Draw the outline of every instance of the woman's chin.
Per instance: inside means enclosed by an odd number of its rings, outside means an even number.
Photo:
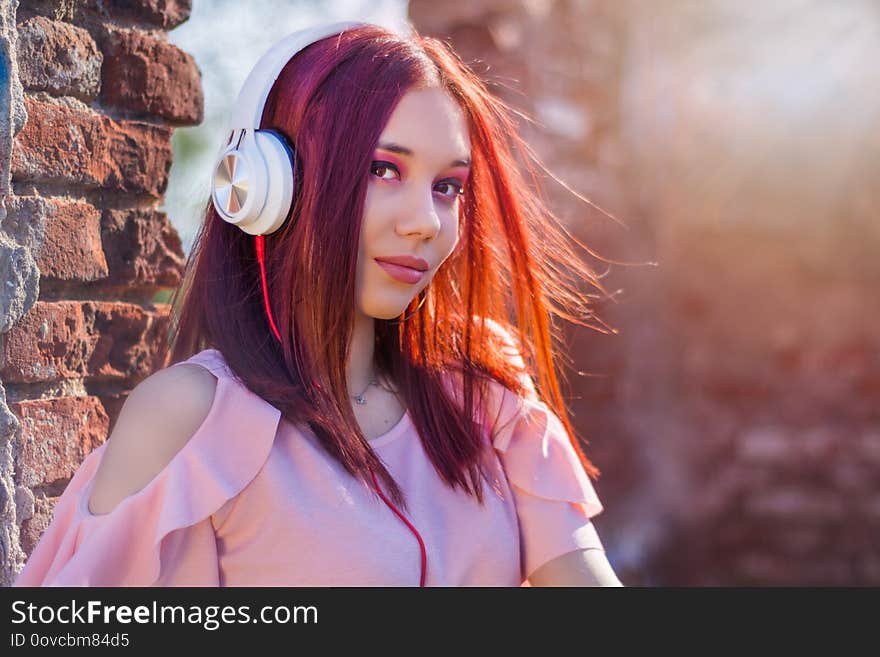
[[[394,320],[399,318],[402,314],[406,312],[409,305],[408,303],[401,306],[396,304],[394,306],[365,309],[364,315],[365,314],[376,319],[387,320]]]
[[[405,308],[395,313],[394,312],[382,313],[372,315],[375,319],[388,320],[396,320],[405,312]]]

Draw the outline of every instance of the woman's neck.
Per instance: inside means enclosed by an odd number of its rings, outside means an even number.
[[[378,376],[374,361],[375,349],[375,319],[361,313],[356,313],[346,364],[346,379],[349,395],[357,395],[362,393],[367,389],[374,377]]]

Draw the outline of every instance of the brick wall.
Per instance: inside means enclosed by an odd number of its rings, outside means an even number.
[[[50,520],[54,503],[85,455],[105,440],[128,391],[159,366],[157,355],[165,341],[170,308],[153,300],[180,282],[185,261],[178,234],[158,207],[168,182],[173,127],[201,123],[204,114],[201,75],[192,57],[168,42],[165,32],[189,18],[190,1],[109,3],[98,0],[73,0],[63,3],[38,1],[3,3],[0,40],[3,75],[0,93],[0,265],[5,286],[0,292],[0,504],[2,512],[0,583],[8,584]]]
[[[662,383],[642,443],[663,445],[655,466],[668,469],[678,490],[667,515],[672,532],[665,546],[653,553],[649,566],[666,580],[682,584],[797,585],[877,585],[880,581],[880,262],[880,133],[876,129],[880,92],[876,61],[880,54],[871,3],[775,3],[743,9],[743,2],[703,3],[669,0],[661,12],[643,12],[644,3],[634,2],[627,18],[626,119],[631,193],[641,199],[638,212],[656,232],[662,276],[649,295],[660,302],[640,319],[662,328],[664,362],[646,350],[644,374]],[[637,416],[649,408],[643,402],[629,411]]]

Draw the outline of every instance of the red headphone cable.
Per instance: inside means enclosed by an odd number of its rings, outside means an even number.
[[[424,587],[425,583],[427,562],[426,551],[425,545],[419,533],[416,529],[392,503],[382,492],[374,472],[371,467],[370,472],[375,485],[381,497],[385,502],[394,512],[410,529],[416,537],[419,543],[421,554],[421,572],[420,587]]]
[[[265,269],[265,248],[263,235],[256,235],[255,243],[256,247],[256,253],[260,268],[263,294],[265,307],[270,325],[279,342],[282,342],[281,337],[273,319],[270,308]]]

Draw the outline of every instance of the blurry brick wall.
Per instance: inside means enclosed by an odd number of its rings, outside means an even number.
[[[64,3],[37,1],[3,3],[1,43],[4,70],[0,124],[0,264],[5,285],[0,292],[0,441],[0,507],[2,511],[0,582],[7,586],[49,522],[54,504],[85,455],[105,440],[128,391],[158,367],[156,355],[166,337],[170,306],[152,302],[157,293],[180,283],[185,261],[180,239],[159,206],[168,181],[173,127],[200,123],[203,117],[202,77],[192,57],[167,42],[166,31],[189,18],[190,1],[109,3],[92,0]]]
[[[649,12],[643,0],[631,1],[623,100],[626,147],[631,162],[630,193],[638,199],[637,212],[655,228],[662,279],[655,288],[663,313],[643,319],[663,325],[669,366],[650,375],[663,377],[663,414],[658,414],[654,438],[662,439],[665,468],[676,474],[679,489],[671,541],[652,556],[652,566],[668,581],[685,584],[794,585],[880,585],[880,252],[880,130],[880,76],[876,2],[808,3],[786,0],[752,7],[730,0],[712,3],[668,0],[662,12]]]
[[[477,0],[463,4],[410,0],[410,17],[419,31],[448,39],[502,98],[545,124],[538,130],[523,122],[520,129],[555,174],[626,224],[625,229],[547,179],[551,205],[577,238],[608,259],[628,263],[659,262],[659,267],[607,265],[585,256],[597,271],[609,271],[602,283],[617,299],[597,303],[596,311],[618,334],[569,327],[567,345],[575,368],[566,367],[574,424],[602,475],[595,486],[607,510],[594,519],[616,572],[627,585],[847,585],[880,583],[880,308],[877,292],[880,234],[877,219],[880,161],[844,162],[839,171],[853,171],[834,206],[796,183],[803,156],[787,154],[781,175],[773,177],[763,167],[778,145],[779,125],[767,139],[750,139],[734,132],[743,120],[723,91],[736,85],[723,77],[742,58],[734,48],[707,62],[708,45],[761,20],[735,21],[714,3],[668,2],[660,13],[650,3],[571,0]],[[778,30],[803,15],[797,10],[782,20],[780,8],[768,8],[767,29]],[[880,154],[880,134],[875,129],[861,152]],[[738,170],[724,168],[733,153],[749,154]],[[717,112],[697,121],[708,102],[717,102]],[[715,143],[726,130],[732,139],[722,147]],[[804,141],[823,130],[818,127],[799,136]],[[841,177],[826,170],[826,182]]]

